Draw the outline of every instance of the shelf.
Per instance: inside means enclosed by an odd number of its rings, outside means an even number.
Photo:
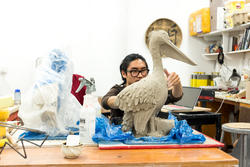
[[[228,52],[225,54],[230,55],[242,53],[245,53],[250,52],[250,49],[246,49],[248,50],[241,50]]]
[[[205,53],[207,54],[202,54],[203,57],[208,60],[217,60],[218,54],[220,53]]]
[[[225,52],[224,55],[229,58],[228,56],[233,56],[237,54],[241,54],[250,53],[250,49],[246,49],[248,50],[242,50],[227,52]],[[207,60],[217,60],[218,54],[220,53],[206,53],[201,55]]]
[[[244,24],[230,28],[225,29],[211,32],[206,34],[201,34],[197,36],[208,42],[220,42],[222,45],[224,52],[225,59],[233,59],[237,57],[238,58],[243,58],[246,56],[244,55],[249,55],[250,51],[250,49],[234,51],[228,51],[229,49],[229,43],[232,39],[231,38],[233,35],[242,33],[246,28],[250,27],[250,22],[246,24]],[[202,57],[207,60],[214,60],[216,61],[218,57],[218,53],[210,53],[206,54],[202,54]],[[231,47],[231,44],[230,45]]]
[[[211,32],[204,34],[198,35],[198,37],[209,37],[222,36],[222,34],[228,32],[232,32],[241,31],[250,26],[250,22],[248,23],[237,26],[221,30],[219,30]]]

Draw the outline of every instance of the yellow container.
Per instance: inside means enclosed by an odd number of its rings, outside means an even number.
[[[240,10],[244,9],[245,5],[245,0],[234,0],[236,1],[232,0],[227,0],[229,1],[225,2],[225,8],[228,13],[232,13],[236,11],[240,11]]]
[[[194,36],[197,35],[196,27],[195,14],[196,13],[192,13],[189,18],[189,28],[190,36]]]
[[[0,125],[0,139],[6,136],[6,127],[1,127]]]
[[[8,119],[9,115],[9,111],[6,107],[6,109],[0,109],[0,121],[4,122]],[[1,127],[0,125],[0,140],[1,138],[6,136],[6,127]]]
[[[207,33],[211,31],[210,22],[210,8],[203,8],[191,14],[189,18],[189,31],[191,36],[197,35],[198,34]]]
[[[6,142],[8,142],[8,139],[6,138],[2,139],[0,139],[0,147],[3,147]]]
[[[226,11],[225,16],[226,25],[227,29],[229,27],[233,27],[235,25],[233,21],[233,17],[234,13],[236,13],[242,11],[245,7],[245,1],[243,0],[235,0],[237,1],[231,0],[227,0],[229,1],[225,2],[225,7]]]
[[[6,108],[2,109],[0,109],[0,121],[6,121],[8,119],[9,115],[9,110]]]

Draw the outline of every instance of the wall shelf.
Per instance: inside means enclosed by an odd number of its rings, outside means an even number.
[[[224,32],[225,33],[234,32],[241,31],[250,26],[250,22],[248,23],[237,26],[229,28],[224,29],[211,32],[204,34],[198,35],[198,37],[209,37],[222,36]]]
[[[207,54],[202,54],[203,58],[207,60],[217,60],[218,54],[220,53],[205,53]]]
[[[228,58],[230,58],[232,56],[238,56],[240,53],[241,55],[246,53],[250,53],[250,49],[246,49],[248,50],[240,50],[236,51],[226,52],[223,54]],[[202,54],[203,58],[207,60],[217,60],[218,54],[220,53],[204,53],[206,54]]]
[[[250,52],[250,49],[246,49],[248,50],[241,50],[228,52],[225,54],[229,55],[232,55],[237,54]]]
[[[240,57],[247,55],[249,52],[250,54],[250,48],[245,50],[231,51],[229,50],[232,50],[228,47],[232,45],[228,43],[233,39],[231,39],[233,35],[243,33],[246,28],[250,27],[250,22],[245,24],[244,24],[230,28],[225,29],[221,30],[214,31],[209,33],[203,34],[198,35],[197,37],[203,38],[204,40],[208,42],[210,41],[217,42],[219,41],[222,45],[224,52],[225,58],[230,59],[231,59],[237,56]],[[218,53],[212,53],[208,54],[202,54],[202,57],[207,60],[217,60]]]

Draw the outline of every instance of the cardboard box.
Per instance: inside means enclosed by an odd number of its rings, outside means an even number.
[[[217,29],[217,20],[217,16],[221,17],[219,18],[218,19],[219,20],[224,20],[224,18],[222,18],[224,16],[221,16],[220,12],[219,15],[218,14],[218,10],[220,10],[222,9],[217,7],[224,7],[224,1],[222,0],[210,0],[210,17],[211,27],[211,31],[216,31]],[[218,27],[222,28],[221,27],[221,23],[219,26],[218,24]]]

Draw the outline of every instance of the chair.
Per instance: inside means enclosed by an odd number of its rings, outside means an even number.
[[[223,142],[224,136],[224,132],[228,132],[238,134],[240,135],[241,144],[240,149],[240,167],[247,167],[247,135],[250,134],[250,123],[238,122],[233,122],[231,123],[226,123],[222,125],[222,130],[220,142]]]

